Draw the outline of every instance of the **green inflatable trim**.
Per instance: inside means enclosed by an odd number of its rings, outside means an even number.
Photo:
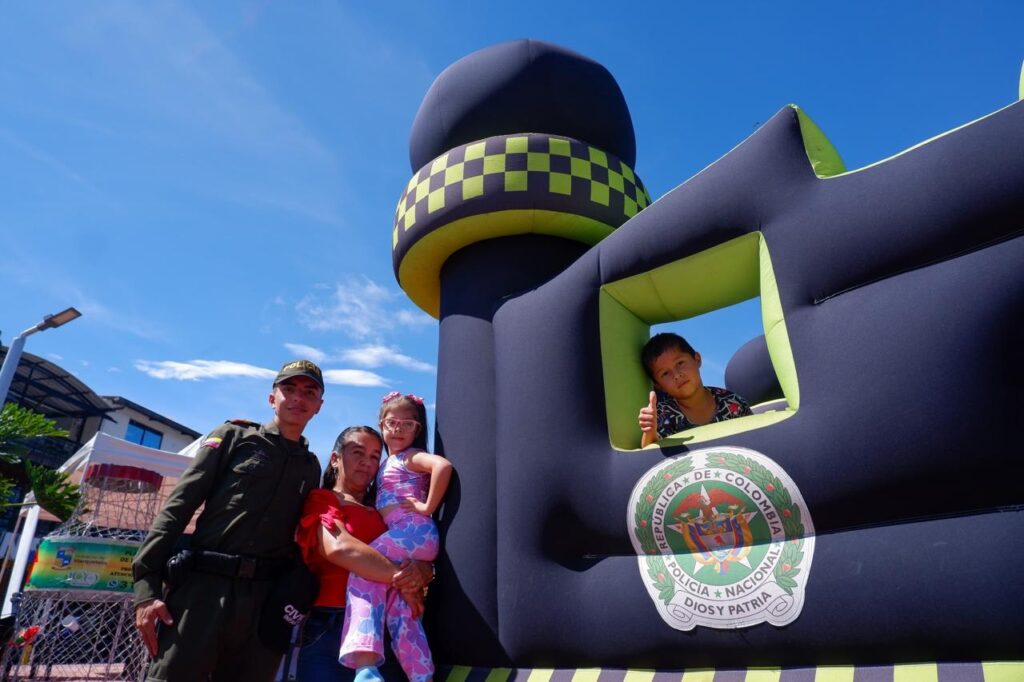
[[[821,130],[802,109],[795,105],[790,105],[797,114],[801,133],[808,158],[815,173],[820,178],[832,177],[846,171],[845,165],[835,148]]]
[[[786,409],[698,427],[660,441],[660,445],[694,444],[774,424],[793,415],[799,407],[799,384],[769,251],[762,234],[756,231],[707,250],[642,273],[604,285],[599,293],[601,347],[607,418],[610,444],[618,450],[637,450],[640,442],[637,414],[646,401],[651,386],[640,360],[641,349],[650,335],[650,326],[695,317],[760,295],[763,325],[770,356],[788,405]]]
[[[486,239],[525,234],[537,234],[561,237],[591,245],[595,244],[612,232],[614,227],[580,215],[533,209],[523,209],[484,213],[456,220],[430,232],[414,243],[400,263],[398,276],[399,284],[415,304],[436,319],[440,314],[440,272],[448,257],[463,247]]]
[[[1016,101],[996,111],[942,133],[934,136],[916,144],[891,156],[861,167],[838,173],[834,175],[824,176],[818,175],[824,179],[829,179],[841,177],[854,173],[860,172],[888,162],[944,137],[952,134],[997,114],[1006,109],[1017,104]],[[1020,98],[1024,99],[1024,72],[1022,72],[1021,79],[1020,94]]]

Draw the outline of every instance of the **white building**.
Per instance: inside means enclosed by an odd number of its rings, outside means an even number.
[[[113,409],[100,424],[99,431],[127,441],[170,452],[178,452],[203,434],[197,432],[121,396],[102,396]]]

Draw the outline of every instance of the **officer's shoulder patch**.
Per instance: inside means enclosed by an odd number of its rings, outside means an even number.
[[[219,437],[214,437],[210,436],[203,440],[200,447],[207,447],[215,449],[219,447],[223,440],[223,438]]]
[[[224,423],[231,424],[240,426],[251,427],[259,427],[260,423],[249,420],[241,419],[232,419],[227,421]]]

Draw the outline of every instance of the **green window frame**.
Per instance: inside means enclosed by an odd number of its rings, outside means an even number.
[[[650,384],[640,360],[641,350],[650,336],[650,326],[688,319],[760,296],[763,327],[771,360],[787,403],[784,409],[697,427],[665,438],[650,447],[688,445],[725,437],[777,423],[792,416],[799,408],[799,383],[768,248],[762,233],[753,232],[701,252],[636,275],[602,285],[599,294],[600,337],[609,439],[614,449],[627,451],[640,449],[640,434],[636,415],[647,402]]]

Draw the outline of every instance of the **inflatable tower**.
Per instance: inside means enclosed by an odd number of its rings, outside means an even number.
[[[565,269],[595,243],[650,203],[645,189],[634,173],[635,141],[630,116],[618,84],[601,65],[566,50],[537,42],[525,41],[494,46],[452,65],[438,78],[426,96],[413,126],[409,157],[415,172],[399,202],[393,231],[394,265],[402,287],[420,307],[440,319],[439,374],[445,377],[437,391],[437,449],[447,453],[474,453],[458,461],[460,485],[448,494],[448,507],[466,510],[459,524],[448,528],[445,541],[448,561],[478,568],[459,577],[461,588],[437,609],[437,619],[465,622],[460,635],[465,646],[496,662],[506,658],[495,637],[499,621],[494,583],[498,561],[493,540],[496,532],[496,448],[499,424],[496,401],[496,344],[493,318],[504,302],[536,288]]]

